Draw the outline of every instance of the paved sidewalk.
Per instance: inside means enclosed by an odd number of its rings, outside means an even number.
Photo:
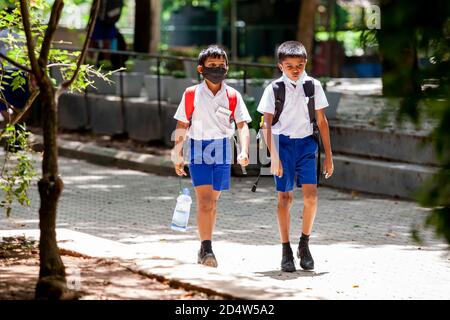
[[[419,245],[410,240],[409,232],[412,224],[421,224],[427,212],[410,202],[365,195],[357,195],[327,188],[319,188],[319,209],[310,243],[316,266],[315,272],[298,271],[292,274],[280,273],[279,268],[281,255],[276,218],[276,200],[272,178],[262,178],[257,193],[249,192],[254,179],[232,178],[232,191],[224,192],[219,202],[217,222],[213,245],[220,267],[213,269],[197,265],[196,257],[199,244],[196,231],[195,200],[191,213],[189,230],[185,233],[172,231],[169,226],[179,186],[179,179],[140,172],[99,166],[79,160],[60,158],[60,170],[65,186],[60,202],[57,222],[59,245],[86,254],[121,258],[131,268],[231,296],[252,299],[450,299],[450,260],[449,251],[443,241],[434,239],[431,230],[422,231],[426,243]],[[14,208],[11,219],[0,217],[0,235],[29,232],[37,236],[39,197],[36,188],[31,191],[32,205],[30,209]],[[300,210],[303,202],[297,190],[292,215],[291,236],[294,250],[300,231]],[[189,179],[183,179],[183,186],[190,186]]]

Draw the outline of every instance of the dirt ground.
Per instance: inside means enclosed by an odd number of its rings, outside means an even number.
[[[209,296],[204,293],[185,290],[181,288],[174,288],[165,283],[135,273],[121,266],[117,262],[81,256],[61,250],[62,259],[66,269],[68,285],[71,289],[76,289],[70,297],[82,300],[174,300],[197,300],[222,299],[217,296]],[[0,300],[27,300],[34,299],[34,291],[39,271],[39,255],[37,242],[21,237],[5,237],[0,240]]]

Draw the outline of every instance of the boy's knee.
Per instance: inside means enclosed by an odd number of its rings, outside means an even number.
[[[317,205],[318,200],[317,191],[318,190],[309,190],[306,192],[304,192],[303,196],[304,200],[304,204],[312,206]]]
[[[201,198],[200,197],[198,206],[200,211],[203,212],[209,212],[215,209],[217,201],[214,198],[210,197],[203,197],[205,198]]]
[[[279,208],[288,209],[290,208],[293,202],[293,194],[290,192],[280,192],[278,196],[278,206]]]

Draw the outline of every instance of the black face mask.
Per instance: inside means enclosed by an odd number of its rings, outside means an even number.
[[[204,78],[210,81],[215,84],[217,84],[221,82],[226,78],[226,74],[227,70],[225,68],[219,67],[207,67],[203,66],[203,70],[202,74]]]

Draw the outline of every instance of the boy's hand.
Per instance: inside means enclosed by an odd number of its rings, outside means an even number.
[[[271,161],[271,173],[276,176],[281,178],[283,175],[283,170],[282,163],[280,159],[276,159]]]
[[[325,175],[325,179],[326,179],[330,178],[333,174],[334,170],[334,167],[332,157],[326,157],[324,163],[323,174]]]
[[[175,171],[178,176],[187,176],[187,174],[184,169],[185,164],[183,159],[181,159],[181,161],[177,163],[175,163]]]
[[[183,155],[178,153],[173,150],[172,149],[171,158],[171,159],[174,164],[175,171],[178,176],[187,176],[187,174],[184,169],[185,164],[184,160]]]
[[[242,166],[244,167],[248,165],[249,163],[249,158],[247,153],[246,152],[242,152],[238,155],[237,159],[238,163]]]

